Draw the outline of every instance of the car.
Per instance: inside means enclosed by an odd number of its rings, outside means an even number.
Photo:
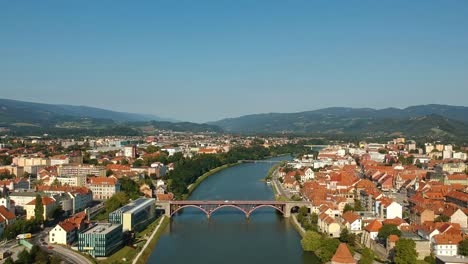
[[[45,242],[43,242],[42,245],[46,246],[48,244]]]
[[[49,246],[48,245],[48,249],[51,250],[55,247]]]

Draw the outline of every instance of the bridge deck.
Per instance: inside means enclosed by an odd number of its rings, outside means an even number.
[[[283,205],[291,203],[294,204],[307,204],[310,202],[300,201],[276,201],[268,200],[264,201],[258,200],[223,200],[215,201],[217,200],[212,201],[206,200],[183,200],[179,201],[169,201],[170,204],[177,205],[185,205],[189,204],[196,205],[213,205],[211,204],[222,205],[235,204],[240,205],[238,204],[247,205],[257,205],[261,204],[270,205]]]

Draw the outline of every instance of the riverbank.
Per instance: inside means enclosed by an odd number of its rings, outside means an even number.
[[[296,215],[294,214],[292,214],[290,218],[290,221],[298,233],[303,237],[305,236],[306,231],[301,225],[298,221]]]
[[[236,163],[226,164],[213,169],[209,171],[197,178],[197,180],[186,189],[188,189],[188,193],[183,195],[182,200],[186,200],[197,187],[206,179],[210,176],[225,169],[241,164],[242,163],[238,162]]]
[[[147,261],[149,257],[154,249],[159,239],[161,234],[165,228],[166,228],[170,221],[167,217],[163,215],[158,225],[155,229],[146,243],[140,252],[135,258],[132,263],[133,264],[142,264],[147,263]]]

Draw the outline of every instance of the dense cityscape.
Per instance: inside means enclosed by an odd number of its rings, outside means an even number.
[[[304,251],[313,251],[322,262],[350,263],[354,258],[362,263],[383,262],[402,258],[408,261],[425,260],[433,264],[436,258],[461,264],[468,252],[467,226],[468,178],[466,166],[468,147],[453,145],[448,142],[417,142],[399,137],[386,143],[356,142],[331,143],[318,138],[250,137],[215,134],[174,133],[166,131],[154,136],[138,137],[114,137],[66,139],[43,137],[2,137],[0,147],[1,166],[0,235],[4,240],[1,253],[6,263],[25,263],[32,259],[47,261],[47,253],[52,253],[49,263],[58,263],[62,260],[73,263],[144,263],[158,238],[158,230],[166,225],[173,214],[162,203],[186,199],[201,181],[215,171],[232,165],[260,161],[268,157],[287,154],[294,155],[292,160],[276,163],[265,176],[265,183],[272,187],[277,201],[306,202],[298,206],[278,209],[293,222],[302,237],[301,243]]]

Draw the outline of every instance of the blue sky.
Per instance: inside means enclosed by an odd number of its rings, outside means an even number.
[[[39,102],[95,106],[114,110],[155,114],[182,120],[201,122],[247,114],[269,112],[292,112],[337,106],[385,108],[435,103],[467,106],[468,99],[468,1],[330,1],[217,0],[209,1],[42,1],[0,1],[0,97]]]

